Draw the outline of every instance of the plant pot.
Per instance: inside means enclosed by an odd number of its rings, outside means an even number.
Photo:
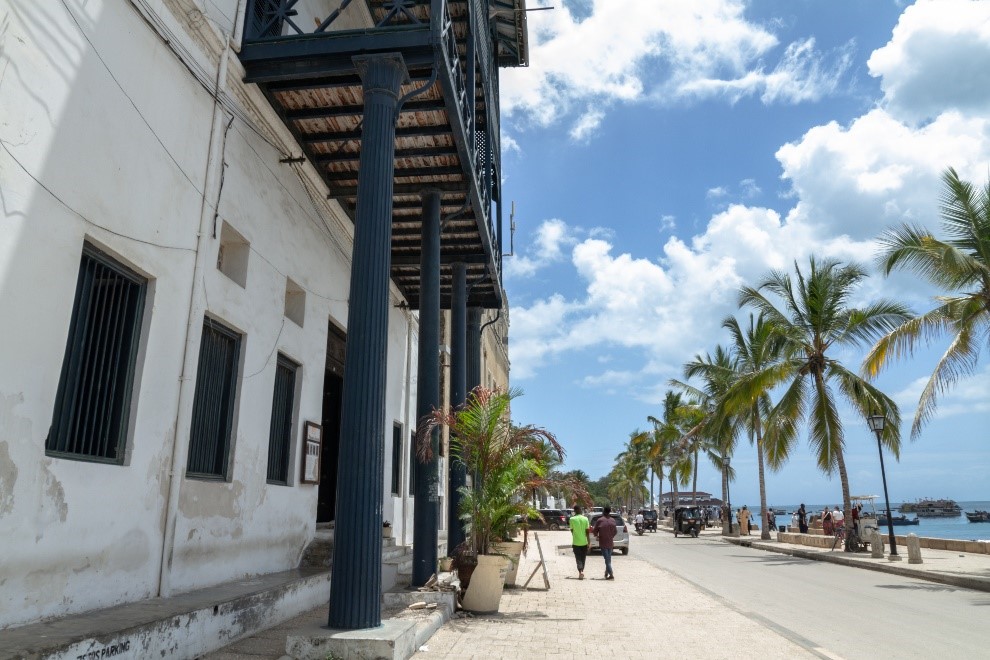
[[[477,567],[477,562],[473,556],[472,556],[470,561],[463,559],[454,562],[454,568],[457,572],[462,592],[466,590],[470,584],[471,579],[474,572]]]
[[[392,528],[390,527],[383,527],[382,530],[382,538],[392,538]]]
[[[510,541],[508,542],[502,542],[494,544],[495,552],[508,557],[510,564],[506,576],[504,584],[507,586],[511,586],[515,584],[524,544],[522,541]]]
[[[503,591],[509,562],[506,557],[499,555],[479,555],[478,564],[472,576],[463,600],[463,609],[479,613],[493,613],[498,611],[500,599]]]

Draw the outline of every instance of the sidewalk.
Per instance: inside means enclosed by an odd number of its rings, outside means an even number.
[[[990,592],[990,555],[923,548],[921,553],[924,564],[908,564],[907,547],[898,545],[898,553],[903,559],[898,562],[891,562],[886,559],[873,559],[869,552],[854,553],[780,542],[773,540],[763,542],[757,532],[750,536],[732,537],[722,537],[726,542],[813,560],[825,561],[865,569],[884,572],[944,584],[987,592]]]
[[[633,555],[613,557],[615,581],[604,581],[604,564],[600,555],[589,556],[585,572],[587,579],[579,581],[569,544],[569,532],[539,532],[552,588],[544,590],[541,574],[535,577],[527,590],[506,588],[498,614],[456,618],[439,630],[414,657],[423,660],[434,658],[564,658],[609,656],[619,658],[735,658],[752,653],[762,658],[799,658],[820,656],[755,622],[668,571],[659,569]],[[517,581],[522,584],[537,565],[539,555],[532,538],[528,555],[524,557]],[[649,634],[628,636],[629,625],[648,630]]]

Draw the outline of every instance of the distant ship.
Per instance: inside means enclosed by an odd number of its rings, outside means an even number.
[[[920,520],[917,517],[910,519],[903,515],[892,515],[891,521],[893,526],[910,525],[916,525],[920,524]],[[878,514],[877,524],[881,526],[887,525],[887,519],[885,514]]]
[[[981,510],[978,510],[972,513],[966,512],[965,514],[970,522],[990,522],[990,512]]]
[[[919,517],[959,517],[962,513],[962,509],[954,500],[948,499],[928,499],[926,498],[913,503],[904,503],[900,508],[900,512],[905,513],[913,512]]]

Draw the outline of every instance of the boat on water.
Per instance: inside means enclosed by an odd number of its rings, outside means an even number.
[[[969,522],[990,522],[990,511],[978,510],[974,512],[965,512],[966,517],[968,518]]]
[[[901,513],[906,513],[913,512],[919,517],[958,517],[963,513],[961,508],[954,500],[948,499],[932,499],[926,498],[913,503],[904,503],[899,509]]]
[[[891,519],[891,523],[893,526],[914,525],[920,524],[920,520],[918,517],[910,518],[904,515],[892,515]],[[878,518],[878,525],[882,526],[887,525],[887,516],[881,513]]]

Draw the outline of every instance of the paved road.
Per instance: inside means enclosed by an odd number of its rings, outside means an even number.
[[[691,539],[660,532],[632,538],[632,554],[675,574],[704,589],[759,624],[767,626],[795,642],[826,657],[873,660],[878,657],[910,658],[990,658],[984,631],[990,612],[990,594],[881,573],[792,557],[723,543],[715,536]]]

